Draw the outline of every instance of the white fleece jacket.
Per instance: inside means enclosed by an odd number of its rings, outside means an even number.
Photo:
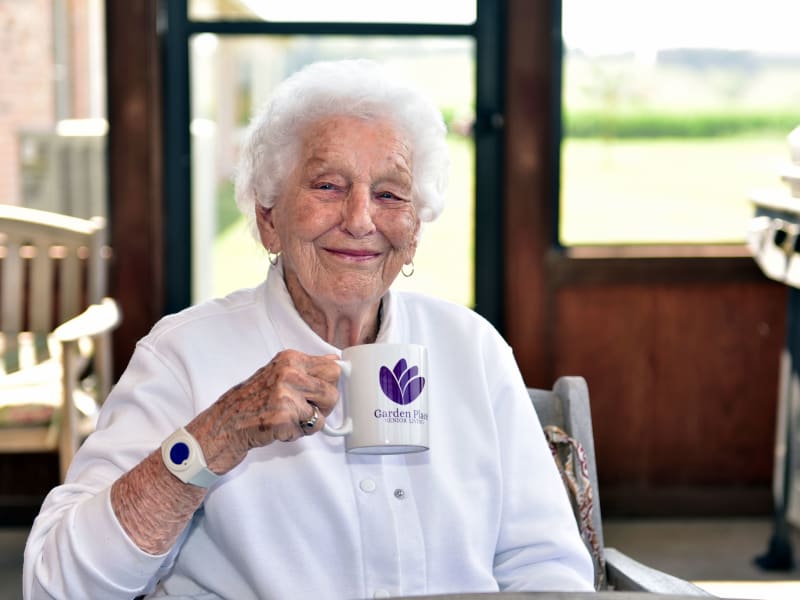
[[[215,484],[176,546],[167,555],[149,556],[128,539],[111,510],[109,491],[113,482],[154,450],[169,435],[282,350],[290,347],[313,355],[339,352],[311,331],[294,309],[278,268],[274,268],[264,284],[163,318],[139,343],[126,370],[105,403],[96,432],[79,449],[65,483],[49,493],[29,537],[24,560],[24,598],[107,599],[137,596],[248,599],[349,599],[424,594],[510,590],[593,590],[592,562],[579,536],[568,500],[510,348],[485,320],[464,307],[418,294],[391,292],[384,298],[380,341],[419,343],[429,347],[430,451],[418,454],[387,456],[346,455],[343,440],[320,434],[251,451],[245,461]],[[339,423],[341,406],[329,418]]]

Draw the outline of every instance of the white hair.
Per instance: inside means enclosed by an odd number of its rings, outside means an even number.
[[[296,72],[277,86],[270,100],[251,122],[241,153],[235,179],[235,194],[238,207],[249,219],[254,219],[255,202],[267,207],[272,207],[280,195],[285,178],[294,170],[303,129],[322,118],[334,116],[351,116],[361,118],[390,120],[406,136],[411,150],[412,198],[421,221],[433,221],[443,211],[449,164],[449,155],[446,139],[446,128],[441,113],[423,93],[411,85],[392,76],[377,63],[367,59],[315,62]]]

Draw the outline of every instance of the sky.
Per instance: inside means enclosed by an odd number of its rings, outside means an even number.
[[[646,55],[663,48],[717,48],[739,50],[753,49],[767,52],[800,54],[800,0],[563,0],[563,35],[567,47],[580,49],[591,54],[601,54],[631,51]],[[463,23],[473,23],[476,13],[476,0],[404,0],[400,2],[361,0],[241,0],[243,4],[265,19],[280,21],[357,21]]]
[[[717,48],[737,50],[750,49],[772,52],[800,54],[800,0],[563,0],[563,36],[567,47],[580,49],[591,54],[601,54],[632,50],[642,54],[665,48]]]
[[[251,0],[240,0],[258,15],[271,20],[288,20],[334,22],[348,21],[353,22],[375,21],[391,22],[470,23],[475,19],[475,0],[403,0],[399,2],[383,0]]]

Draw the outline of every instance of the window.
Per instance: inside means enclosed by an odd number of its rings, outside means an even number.
[[[20,3],[16,2],[0,4],[0,19],[3,23],[0,39],[4,52],[4,64],[0,74],[0,168],[0,202],[87,218],[107,215],[105,147],[106,141],[104,6],[102,0],[82,0],[78,2],[55,0],[50,2]]]
[[[749,199],[754,189],[780,185],[780,169],[790,159],[786,135],[800,123],[800,54],[796,26],[800,19],[800,4],[793,0],[768,0],[734,3],[723,0],[562,0],[563,71],[561,187],[559,237],[564,246],[644,244],[742,244],[753,209]]]
[[[448,124],[452,166],[445,211],[437,220],[424,226],[415,262],[414,277],[397,277],[396,287],[428,292],[472,307],[474,300],[473,263],[474,195],[474,144],[469,130],[474,119],[474,38],[459,36],[443,37],[329,36],[290,35],[250,36],[201,33],[192,38],[190,46],[192,159],[193,265],[193,302],[219,296],[238,288],[261,283],[267,270],[266,252],[248,231],[248,224],[235,205],[231,180],[238,156],[238,144],[254,111],[266,100],[275,85],[294,71],[315,60],[352,57],[372,58],[384,63],[398,75],[421,84],[441,108]]]
[[[475,308],[494,323],[500,323],[502,270],[496,268],[502,249],[497,240],[502,217],[495,201],[500,186],[501,130],[487,126],[481,116],[502,112],[502,5],[491,0],[450,0],[433,4],[417,0],[396,5],[358,2],[282,2],[234,0],[172,0],[164,5],[166,74],[164,94],[166,183],[165,311],[173,312],[191,303],[260,281],[267,269],[265,252],[251,237],[233,202],[231,180],[241,134],[253,111],[263,102],[276,82],[312,60],[367,55],[425,86],[440,105],[448,124],[453,163],[446,209],[436,221],[425,225],[415,261],[415,274],[407,280],[399,276],[396,286],[426,291]]]

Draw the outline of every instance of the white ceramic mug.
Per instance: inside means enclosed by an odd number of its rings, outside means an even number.
[[[375,343],[345,348],[340,363],[344,379],[344,421],[337,429],[325,423],[322,432],[332,436],[346,436],[345,443],[347,452],[362,454],[393,454],[419,452],[429,450],[428,425],[428,370],[427,349],[422,345]]]

